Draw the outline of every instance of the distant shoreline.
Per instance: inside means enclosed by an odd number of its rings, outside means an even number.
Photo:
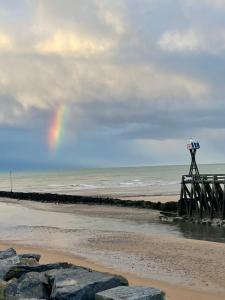
[[[134,196],[132,200],[126,199],[120,199],[111,197],[91,196],[66,195],[64,194],[42,193],[34,193],[18,192],[14,192],[0,191],[0,197],[4,198],[8,198],[20,200],[29,200],[39,202],[53,203],[64,204],[71,204],[104,205],[117,206],[128,207],[141,208],[152,209],[156,210],[173,212],[177,211],[178,205],[177,201],[160,201],[162,196],[156,196],[158,201],[140,200],[143,197],[139,195],[137,200]],[[170,196],[170,200],[173,196]]]

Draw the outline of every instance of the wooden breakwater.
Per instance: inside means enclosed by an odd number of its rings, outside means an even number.
[[[50,193],[34,193],[16,192],[12,192],[0,191],[0,198],[8,198],[22,200],[29,200],[39,202],[53,203],[64,204],[77,204],[100,205],[107,205],[125,207],[129,207],[151,209],[158,210],[166,212],[176,212],[178,208],[178,202],[174,201],[163,203],[159,202],[155,202],[140,200],[135,201],[129,200],[123,200],[114,198],[104,197],[79,196],[77,195],[54,194]]]
[[[208,218],[212,219],[215,218],[223,220],[225,219],[225,175],[217,174],[198,174],[192,175],[183,175],[181,183],[181,191],[179,205],[179,216],[186,216],[189,218],[197,218],[199,219]]]

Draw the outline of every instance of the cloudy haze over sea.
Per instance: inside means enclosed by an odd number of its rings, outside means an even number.
[[[0,0],[0,169],[38,169],[109,166],[164,164],[179,164],[188,163],[189,157],[185,149],[186,139],[196,137],[200,140],[202,148],[199,153],[198,160],[204,163],[225,162],[225,156],[225,87],[224,83],[225,69],[225,0],[219,0],[64,0],[6,0]]]

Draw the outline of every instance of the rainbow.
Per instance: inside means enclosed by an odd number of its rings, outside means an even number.
[[[54,112],[52,120],[50,126],[48,136],[48,142],[49,148],[51,152],[55,152],[57,149],[60,141],[63,134],[64,121],[66,112],[66,106],[63,104],[62,104],[58,106]]]

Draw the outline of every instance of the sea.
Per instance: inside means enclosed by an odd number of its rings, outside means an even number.
[[[64,251],[78,254],[79,247],[85,237],[91,240],[95,235],[107,236],[113,232],[132,232],[136,234],[182,237],[190,239],[204,240],[225,243],[225,228],[192,224],[193,223],[165,223],[155,216],[155,212],[131,211],[127,212],[118,210],[116,215],[109,212],[105,215],[92,212],[92,208],[86,214],[75,210],[69,214],[59,210],[53,211],[44,208],[40,210],[22,204],[0,201],[0,232],[1,240],[12,241],[24,245],[40,246],[47,248],[60,249]],[[68,171],[34,172],[12,172],[12,185],[13,191],[69,194],[74,195],[90,195],[120,197],[179,195],[181,176],[187,174],[189,170],[188,166],[182,166],[153,166],[120,168],[88,169]],[[200,173],[210,173],[225,174],[225,164],[218,164],[214,165],[199,165]],[[9,172],[0,173],[0,190],[10,191],[11,187]],[[87,248],[81,248],[81,256],[86,252]],[[139,214],[144,214],[140,219]]]
[[[68,171],[62,170],[56,171],[34,172],[12,172],[11,177],[9,172],[4,172],[0,173],[0,190],[5,191],[10,191],[11,189],[16,192],[29,192],[52,193],[76,195],[110,196],[115,197],[149,196],[176,195],[180,194],[180,186],[181,176],[189,173],[189,166],[185,165],[174,165],[172,166],[155,166],[133,167],[84,169]],[[225,164],[203,164],[199,166],[200,173],[204,173],[225,174]]]

